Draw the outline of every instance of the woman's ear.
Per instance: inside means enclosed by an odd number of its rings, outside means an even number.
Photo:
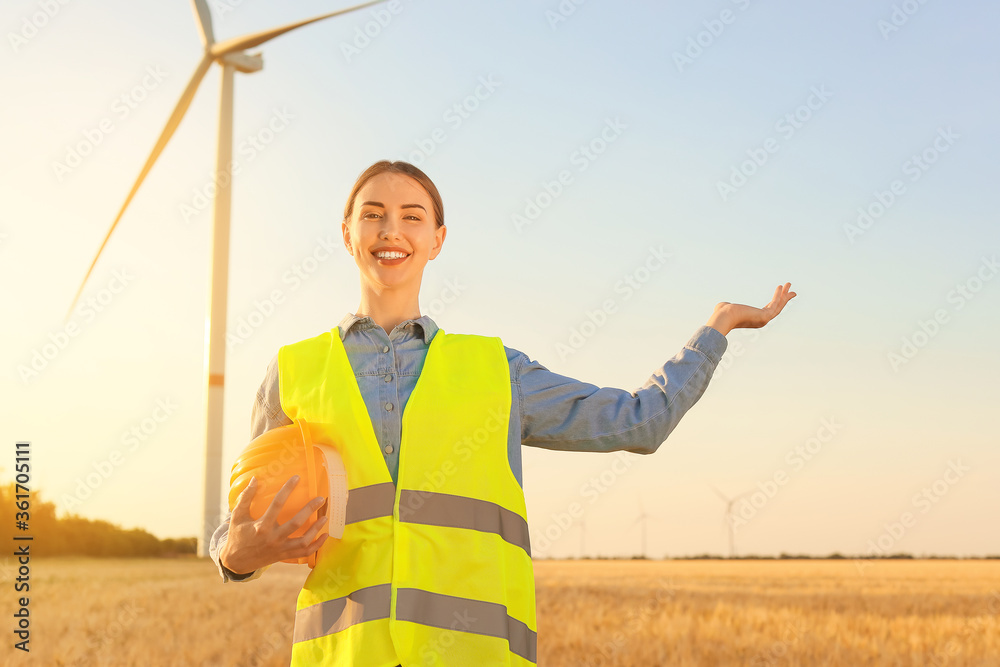
[[[431,251],[429,259],[434,259],[440,252],[442,248],[445,237],[446,237],[447,229],[446,225],[442,225],[435,230],[435,238],[436,236],[435,244]]]
[[[346,222],[342,222],[342,233],[345,246],[349,254],[353,255],[353,250],[351,241],[350,236],[350,231],[349,226]]]

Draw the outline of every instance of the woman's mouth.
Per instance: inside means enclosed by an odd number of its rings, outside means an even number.
[[[380,251],[373,254],[381,265],[392,266],[398,265],[404,262],[410,255],[405,253],[394,251]]]

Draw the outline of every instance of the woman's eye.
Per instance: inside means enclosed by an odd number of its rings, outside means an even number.
[[[362,219],[374,219],[382,216],[377,212],[372,211],[362,214]],[[408,215],[403,217],[406,219],[409,219],[416,222],[420,222],[423,220],[417,215]]]

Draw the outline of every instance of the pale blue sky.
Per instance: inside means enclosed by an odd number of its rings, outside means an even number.
[[[298,284],[284,278],[328,236],[338,244],[340,212],[355,176],[377,158],[408,158],[421,142],[435,149],[419,163],[441,189],[449,232],[444,250],[425,272],[420,308],[447,331],[495,335],[557,372],[595,384],[633,390],[686,342],[721,300],[763,305],[781,282],[800,294],[760,335],[733,331],[724,365],[702,398],[654,456],[629,455],[630,469],[591,505],[579,490],[613,463],[609,456],[524,449],[525,487],[536,555],[579,555],[579,524],[555,531],[551,517],[583,499],[589,555],[629,555],[639,550],[638,493],[647,507],[649,556],[726,551],[723,506],[707,484],[736,495],[784,471],[790,479],[736,534],[739,552],[864,553],[907,510],[917,519],[890,551],[971,554],[1000,553],[1000,459],[994,419],[1000,358],[993,339],[1000,320],[1000,281],[988,262],[1000,249],[996,202],[1000,7],[982,1],[925,5],[885,37],[878,22],[892,20],[893,3],[584,3],[553,28],[546,15],[558,2],[399,2],[400,12],[349,62],[342,47],[374,20],[371,8],[301,29],[265,45],[263,72],[237,76],[234,142],[241,168],[234,185],[229,305],[230,331],[277,288],[284,302],[227,355],[224,471],[247,441],[252,398],[277,347],[327,330],[358,305],[357,268],[345,250],[335,253]],[[2,173],[0,177],[0,266],[8,315],[2,334],[3,442],[34,441],[34,484],[61,507],[93,468],[118,448],[125,460],[73,510],[168,536],[194,535],[200,526],[204,429],[203,354],[211,212],[184,215],[214,168],[219,76],[212,68],[174,138],[123,219],[83,293],[96,299],[122,269],[131,279],[96,316],[74,315],[81,332],[27,381],[19,370],[63,328],[63,316],[103,236],[199,59],[201,46],[187,1],[156,4],[103,1],[66,4],[29,38],[38,2],[8,2],[0,15]],[[343,3],[220,2],[212,4],[216,37],[224,39],[332,10]],[[618,298],[620,308],[577,354],[563,358],[556,349],[604,298]],[[613,285],[661,244],[673,258],[626,301]],[[511,218],[565,169],[573,179],[532,224],[518,232]],[[940,309],[947,319],[908,362],[894,369],[887,357]],[[844,230],[897,179],[903,189],[885,213],[851,242]],[[798,471],[785,456],[817,433],[825,417],[844,426]],[[133,452],[124,451],[121,434],[151,418],[159,398],[178,406]],[[770,139],[768,160],[724,201],[717,186]],[[61,178],[54,166],[107,119],[113,130]],[[618,123],[618,136],[584,169],[575,150],[599,136],[609,119]],[[498,84],[459,125],[447,112],[489,79]],[[933,506],[913,498],[959,461],[970,470],[939,485]],[[270,124],[280,128],[260,151],[237,148]],[[915,180],[907,161],[926,150],[935,162]],[[690,39],[708,45],[689,64],[676,66]],[[463,286],[457,301],[439,309],[449,280]],[[792,134],[780,120],[798,110],[804,121]],[[956,286],[971,280],[972,299],[955,297]],[[12,455],[0,462],[3,480],[11,479]],[[121,106],[145,80],[134,109]]]

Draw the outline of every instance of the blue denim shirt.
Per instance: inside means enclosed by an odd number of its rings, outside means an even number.
[[[523,488],[520,445],[567,451],[611,452],[621,450],[643,454],[653,454],[705,390],[728,345],[725,335],[706,325],[699,328],[683,348],[634,391],[598,386],[554,373],[520,351],[504,346],[510,370],[512,399],[508,433],[508,459],[514,475]],[[361,317],[348,313],[338,327],[393,483],[397,482],[402,414],[422,369],[428,346],[439,327],[427,315],[399,323],[389,335],[368,316]],[[278,383],[278,355],[273,356],[256,397],[251,416],[251,440],[270,429],[292,423],[280,405]],[[210,540],[210,555],[219,567],[223,581],[248,581],[257,578],[267,567],[242,576],[231,572],[219,563],[219,553],[228,536],[229,513]]]

